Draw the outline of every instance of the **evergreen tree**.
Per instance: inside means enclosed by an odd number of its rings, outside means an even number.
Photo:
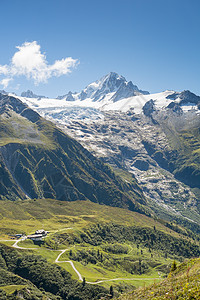
[[[175,260],[174,260],[171,267],[171,272],[175,271],[177,269],[177,265]]]
[[[110,287],[110,294],[113,298],[114,293],[112,284]]]
[[[82,286],[83,288],[85,286],[86,282],[85,277],[83,277]]]

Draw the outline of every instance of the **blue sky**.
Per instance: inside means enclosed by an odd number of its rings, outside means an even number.
[[[112,71],[119,73],[142,89],[152,92],[159,92],[167,89],[180,90],[188,89],[200,95],[200,36],[199,32],[200,26],[200,0],[194,0],[114,0],[101,1],[79,0],[70,1],[66,0],[36,0],[32,1],[22,0],[1,0],[0,5],[1,12],[0,25],[1,42],[0,53],[0,79],[7,91],[13,91],[19,94],[24,90],[31,89],[37,94],[51,96],[63,95],[70,90],[79,91],[91,82]],[[24,54],[28,46],[29,51],[29,59],[32,52],[37,55],[40,62],[35,69],[34,58],[28,61],[34,65],[25,66]],[[0,89],[4,89],[1,84]]]

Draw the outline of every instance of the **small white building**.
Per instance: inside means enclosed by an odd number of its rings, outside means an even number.
[[[37,230],[35,231],[35,235],[41,234],[45,236],[47,235],[47,231],[46,231],[43,229],[39,230]]]
[[[43,238],[45,238],[48,232],[43,229],[39,230],[37,230],[36,229],[35,234],[29,235],[28,234],[27,239],[30,239],[34,241],[42,241]]]
[[[44,237],[44,235],[40,234],[32,234],[34,235],[29,235],[28,234],[27,239],[30,239],[34,241],[42,241],[42,240]]]

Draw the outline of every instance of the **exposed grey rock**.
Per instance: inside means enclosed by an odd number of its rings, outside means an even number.
[[[178,97],[180,93],[176,92],[175,92],[171,94],[166,97],[167,99],[176,100]]]
[[[67,94],[66,99],[66,101],[74,101],[75,100],[73,96],[71,91]]]
[[[151,114],[155,111],[156,111],[154,102],[152,99],[148,101],[148,103],[147,101],[143,107],[143,111],[145,115],[149,117],[153,115]]]
[[[48,97],[40,95],[38,95],[34,94],[31,90],[27,90],[26,92],[22,92],[21,95],[21,97],[34,98],[38,98],[39,99],[44,98],[48,98]]]
[[[173,205],[178,201],[184,205],[195,205],[196,198],[191,189],[175,178],[169,164],[169,156],[174,154],[169,144],[166,135],[161,126],[156,126],[151,122],[147,116],[143,115],[138,116],[133,120],[134,113],[129,111],[126,113],[109,111],[103,113],[105,117],[98,120],[94,120],[90,122],[82,120],[78,122],[72,121],[69,126],[62,127],[66,132],[76,138],[79,142],[96,156],[100,158],[105,162],[110,164],[115,168],[121,168],[133,173],[138,181],[145,195],[149,200],[154,202],[158,207],[175,214],[180,214]],[[157,121],[168,119],[170,123],[175,120],[173,111],[169,116],[167,110],[164,112],[157,113]]]
[[[179,93],[176,92],[172,94],[167,97],[168,99],[177,100],[178,98],[180,99],[179,104],[181,105],[190,103],[199,104],[200,104],[200,97],[196,95],[188,90],[184,90],[183,92]]]
[[[68,94],[61,96],[59,96],[55,99],[63,100],[61,99],[65,99],[67,101],[74,101],[75,100],[71,91],[69,91]]]
[[[147,171],[149,169],[149,165],[147,161],[143,160],[141,160],[137,159],[134,163],[134,166],[138,169],[142,171]]]
[[[179,115],[182,115],[183,113],[183,111],[180,105],[174,102],[172,102],[166,107],[170,109],[175,113]]]
[[[83,100],[84,100],[88,97],[87,96],[86,92],[82,91],[80,95],[80,99]]]
[[[144,115],[148,116],[151,120],[153,124],[158,124],[158,123],[155,118],[154,115],[156,114],[154,114],[156,111],[156,109],[154,101],[152,99],[148,101],[147,101],[143,107],[143,109],[142,107]]]
[[[4,90],[0,90],[0,93],[5,95],[9,95],[7,94],[9,93]]]
[[[197,104],[200,103],[200,97],[196,95],[188,90],[181,92],[179,96],[180,100],[181,98],[180,104],[184,104],[191,103]]]

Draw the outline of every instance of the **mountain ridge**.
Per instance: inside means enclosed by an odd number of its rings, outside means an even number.
[[[122,107],[128,105],[122,101],[122,105],[120,103],[119,107],[114,106],[110,105],[120,101],[127,99],[130,105],[126,109],[134,108],[137,114],[137,105],[141,106],[139,113],[142,111],[142,107],[146,102],[151,100],[155,101],[156,107],[160,109],[160,108],[165,107],[171,103],[175,103],[181,106],[186,106],[190,104],[194,106],[200,107],[200,97],[188,90],[185,90],[181,92],[172,91],[168,90],[162,92],[151,94],[149,92],[141,90],[135,85],[130,80],[129,82],[122,76],[114,72],[110,72],[99,79],[89,84],[80,92],[74,92],[74,93],[70,91],[66,94],[62,96],[59,96],[53,101],[59,105],[55,100],[63,100],[70,103],[69,105],[89,106],[94,107],[105,110],[122,110]],[[33,98],[40,100],[43,98],[48,98],[48,97],[36,95],[32,91],[28,90],[25,92],[21,93],[22,101],[27,101],[23,98]],[[134,101],[138,103],[135,108]],[[31,101],[30,104],[34,105],[34,101]],[[63,106],[63,101],[59,103]],[[44,106],[41,101],[42,107]],[[52,100],[50,98],[48,102]]]
[[[40,95],[38,95],[34,94],[31,90],[27,90],[25,93],[25,91],[21,93],[21,97],[34,98],[38,98],[39,99],[44,98],[48,98],[48,97]]]
[[[189,91],[177,92],[167,90],[163,92],[152,94],[138,89],[138,86],[133,85],[131,81],[128,82],[124,77],[117,74],[118,73],[111,72],[100,79],[90,84],[79,93],[68,92],[65,96],[58,96],[57,99],[53,99],[39,98],[39,102],[37,98],[17,97],[27,104],[33,109],[46,118],[50,118],[52,121],[66,123],[70,123],[71,119],[84,120],[82,119],[93,120],[97,120],[103,118],[103,112],[110,111],[121,112],[125,112],[132,110],[135,114],[139,115],[143,112],[143,108],[149,101],[153,101],[154,107],[156,111],[161,111],[170,108],[181,113],[193,110],[197,113],[200,113],[200,97]]]
[[[104,99],[107,95],[112,93],[114,94],[110,95],[110,100],[114,101],[115,102],[121,99],[130,97],[139,94],[149,94],[149,92],[140,90],[138,88],[136,85],[133,85],[132,81],[126,81],[126,79],[122,76],[114,72],[110,72],[110,73],[104,76],[98,80],[89,84],[88,86],[79,93],[74,93],[70,92],[67,94],[63,96],[58,96],[57,99],[65,99],[66,101],[70,101],[90,99],[93,101],[100,101]]]

